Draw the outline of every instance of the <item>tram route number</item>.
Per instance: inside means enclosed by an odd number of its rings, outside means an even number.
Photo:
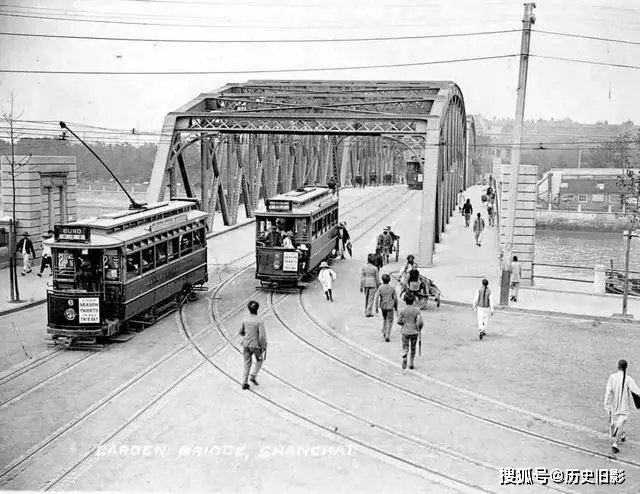
[[[298,268],[298,252],[284,252],[283,261],[283,271],[292,272],[297,272]]]
[[[100,316],[99,297],[86,297],[84,298],[79,298],[78,304],[79,320],[80,324],[100,324]]]

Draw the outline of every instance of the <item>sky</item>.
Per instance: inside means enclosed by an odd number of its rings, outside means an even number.
[[[0,73],[0,107],[8,111],[12,93],[22,120],[65,121],[110,128],[160,131],[165,115],[199,95],[229,83],[255,79],[294,79],[449,80],[456,82],[463,92],[467,113],[493,117],[514,117],[519,57],[426,65],[348,70],[343,67],[413,63],[519,54],[524,3],[510,0],[307,0],[0,0],[0,70],[105,71],[211,71],[239,73],[190,75],[56,74]],[[531,54],[638,66],[630,69],[532,57],[530,61],[525,118],[570,118],[587,124],[605,120],[615,124],[629,119],[640,122],[640,5],[636,0],[538,0],[531,42]],[[514,32],[487,35],[357,42],[268,43],[263,40],[320,39],[412,36],[484,32],[510,29]],[[9,35],[5,33],[219,41],[214,43],[182,43],[63,39]],[[626,43],[566,37],[535,31],[540,30],[622,40]],[[342,68],[328,71],[276,72],[280,69],[333,68]],[[259,40],[253,43],[224,43],[223,40]]]

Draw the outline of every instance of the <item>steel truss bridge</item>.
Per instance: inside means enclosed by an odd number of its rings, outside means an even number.
[[[147,200],[151,202],[163,200],[168,187],[170,196],[176,196],[179,182],[188,197],[197,197],[212,219],[218,209],[226,225],[235,224],[241,203],[248,217],[252,217],[259,200],[308,184],[325,184],[332,175],[340,185],[352,183],[360,176],[366,184],[374,172],[380,184],[390,174],[395,183],[404,174],[406,160],[416,157],[425,161],[419,257],[423,263],[431,264],[434,247],[454,210],[457,192],[473,181],[472,161],[475,154],[475,130],[472,119],[466,117],[463,96],[457,85],[451,82],[377,81],[254,80],[243,83],[226,85],[210,93],[204,93],[166,117],[150,181]]]

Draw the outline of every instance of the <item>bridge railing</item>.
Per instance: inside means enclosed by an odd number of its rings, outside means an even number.
[[[624,285],[624,269],[615,267],[611,261],[610,267],[606,269],[604,265],[586,266],[545,263],[533,263],[532,276],[534,282],[537,279],[571,283],[590,284],[593,288],[593,292],[598,294],[611,293],[617,294],[622,293]],[[629,270],[629,280],[630,294],[640,296],[640,271]],[[538,267],[543,267],[543,274],[538,274]],[[584,273],[584,277],[580,275]]]

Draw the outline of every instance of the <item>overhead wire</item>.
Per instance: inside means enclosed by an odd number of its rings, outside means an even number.
[[[141,42],[180,43],[205,43],[210,44],[214,43],[227,44],[272,43],[282,44],[287,43],[328,43],[396,41],[463,37],[482,36],[520,32],[519,28],[505,30],[484,31],[422,35],[386,36],[364,37],[308,38],[276,39],[265,38],[261,39],[184,39],[137,37],[121,37],[78,35],[70,35],[12,32],[0,31],[0,35],[19,37],[84,40]]]
[[[0,73],[47,74],[76,75],[218,75],[241,74],[282,73],[319,72],[346,70],[358,70],[384,68],[412,67],[441,64],[456,63],[513,58],[519,56],[518,54],[504,54],[497,55],[460,58],[456,59],[438,60],[414,62],[385,64],[375,64],[356,66],[314,67],[279,69],[228,70],[198,70],[190,71],[186,70],[164,71],[111,71],[89,70],[64,70],[42,69],[14,69],[0,68]]]

